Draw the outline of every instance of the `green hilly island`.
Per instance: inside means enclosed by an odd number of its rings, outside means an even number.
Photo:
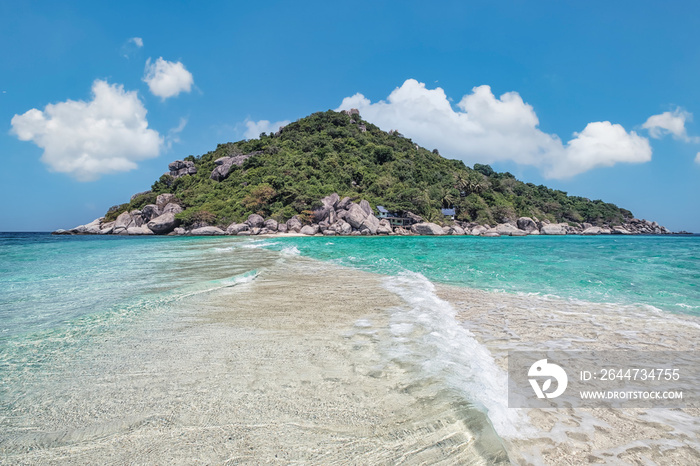
[[[632,219],[632,212],[610,203],[569,195],[565,192],[519,181],[510,173],[497,173],[490,166],[478,164],[468,168],[463,162],[442,157],[437,151],[421,147],[397,131],[386,132],[361,118],[357,112],[326,111],[313,114],[288,125],[275,134],[261,134],[259,138],[219,144],[215,150],[199,156],[189,156],[171,166],[171,171],[155,182],[150,191],[134,196],[130,202],[110,208],[105,221],[115,220],[119,214],[153,204],[159,194],[173,193],[183,210],[176,215],[184,227],[199,224],[226,226],[234,222],[242,222],[252,213],[283,222],[296,215],[308,221],[322,198],[332,193],[368,201],[375,208],[380,205],[393,212],[411,211],[429,221],[443,223],[442,208],[455,208],[455,220],[490,225],[515,221],[521,217],[532,217],[546,222],[605,226],[620,225]]]

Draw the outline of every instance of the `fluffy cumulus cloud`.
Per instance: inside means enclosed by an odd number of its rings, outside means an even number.
[[[617,163],[639,163],[651,161],[652,150],[647,139],[638,135],[633,131],[628,134],[621,125],[605,121],[589,123],[581,133],[575,133],[574,138],[569,141],[564,151],[564,155],[549,168],[549,176],[557,178],[561,178],[581,173],[597,167],[612,166]]]
[[[133,37],[129,39],[129,42],[133,43],[136,47],[140,48],[143,47],[144,43],[143,44],[143,39],[139,37]]]
[[[70,100],[46,106],[43,111],[34,108],[11,119],[12,131],[20,140],[32,142],[44,150],[41,159],[51,170],[68,174],[81,181],[94,181],[104,174],[127,171],[137,168],[136,162],[158,156],[164,140],[157,131],[148,128],[147,112],[135,91],[125,91],[121,85],[110,84],[97,79],[92,85],[92,100],[88,102]]]
[[[660,114],[649,117],[642,127],[648,130],[651,137],[658,139],[670,133],[676,139],[688,142],[700,142],[700,138],[688,137],[685,125],[687,121],[692,121],[692,114],[678,107],[674,112],[667,111]]]
[[[396,129],[427,148],[438,148],[444,155],[462,159],[468,164],[510,161],[539,168],[546,176],[554,178],[567,178],[597,167],[610,166],[620,163],[641,163],[651,160],[651,148],[647,139],[638,135],[634,131],[628,132],[620,125],[607,122],[590,122],[582,132],[575,134],[565,145],[557,135],[545,133],[538,128],[539,120],[533,108],[523,100],[517,92],[508,92],[496,98],[488,85],[477,86],[458,102],[455,109],[441,88],[427,89],[423,83],[410,79],[391,93],[386,100],[373,103],[361,94],[345,98],[337,110],[357,108],[365,119],[376,124],[385,130]]]
[[[153,63],[150,58],[147,60],[143,80],[148,85],[150,92],[164,100],[170,97],[176,96],[182,92],[190,92],[192,86],[194,82],[192,75],[181,62],[170,62],[160,57]]]
[[[279,121],[272,123],[268,120],[253,121],[249,120],[245,122],[245,124],[247,129],[244,133],[244,137],[247,139],[251,139],[259,137],[260,134],[264,132],[267,133],[275,133],[282,127],[287,125],[291,122],[288,120]]]
[[[700,153],[699,151],[696,155],[695,159],[695,163],[700,164]]]

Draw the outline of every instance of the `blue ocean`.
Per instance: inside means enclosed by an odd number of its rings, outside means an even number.
[[[677,465],[699,454],[700,419],[694,411],[643,413],[559,413],[550,417],[506,408],[502,394],[504,353],[518,347],[592,347],[694,350],[700,331],[700,236],[598,237],[298,237],[242,238],[53,236],[41,233],[2,233],[0,237],[0,459],[21,463],[224,462],[391,463],[556,464],[564,446],[606,461],[655,461],[677,448]],[[600,439],[596,429],[623,429],[630,422],[661,426],[643,441],[620,434],[616,444]]]

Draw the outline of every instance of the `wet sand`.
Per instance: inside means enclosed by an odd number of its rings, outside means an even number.
[[[501,368],[507,369],[507,351],[512,350],[569,349],[574,350],[604,350],[621,349],[655,351],[695,351],[699,350],[700,320],[689,316],[673,315],[642,307],[635,308],[606,304],[578,303],[556,299],[498,293],[496,300],[493,293],[454,287],[438,287],[438,296],[452,303],[458,311],[458,319],[491,351]],[[528,438],[513,439],[510,449],[514,460],[521,464],[543,462],[548,465],[589,464],[633,464],[684,465],[700,464],[700,406],[682,409],[534,409],[526,410],[529,421],[539,431]]]
[[[4,433],[0,438],[2,462],[24,464],[191,464],[195,463],[348,464],[496,464],[509,462],[502,445],[480,413],[434,381],[419,383],[383,353],[388,308],[402,304],[382,286],[379,277],[298,258],[291,258],[265,270],[252,282],[186,297],[129,330],[110,332],[98,346],[89,345],[46,369],[27,376],[23,396],[14,398],[11,414],[2,420]]]

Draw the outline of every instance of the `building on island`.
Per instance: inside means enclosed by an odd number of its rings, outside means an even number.
[[[403,227],[409,226],[413,224],[414,220],[406,216],[402,213],[395,212],[389,211],[383,206],[377,206],[378,214],[378,218],[383,219],[387,219],[390,223],[392,227],[400,226]]]
[[[454,220],[456,213],[456,212],[455,208],[442,208],[441,211],[442,215],[446,217],[446,218],[450,220]]]

